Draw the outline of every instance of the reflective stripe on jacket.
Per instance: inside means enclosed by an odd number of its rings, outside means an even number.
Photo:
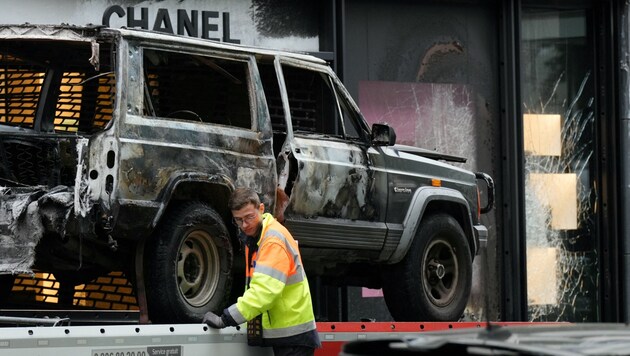
[[[230,315],[237,323],[241,324],[262,314],[263,330],[263,338],[267,339],[280,338],[296,335],[316,329],[309,287],[300,256],[297,243],[285,227],[278,222],[271,214],[265,213],[263,217],[261,236],[258,242],[258,249],[252,256],[254,268],[247,268],[247,278],[249,285],[242,297],[239,297],[236,303],[228,308]],[[247,246],[244,254],[249,255]],[[248,266],[251,261],[246,261]]]

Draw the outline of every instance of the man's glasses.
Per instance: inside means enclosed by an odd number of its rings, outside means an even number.
[[[256,214],[250,214],[242,218],[238,218],[238,217],[233,218],[233,223],[238,226],[242,226],[245,223],[249,224],[250,223],[256,218]]]

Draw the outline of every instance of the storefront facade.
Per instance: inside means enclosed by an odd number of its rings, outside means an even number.
[[[133,27],[219,41],[308,52],[329,61],[359,105],[368,123],[386,121],[397,130],[399,142],[468,158],[463,168],[491,173],[497,183],[495,211],[483,217],[490,233],[487,249],[476,258],[473,293],[465,319],[556,321],[629,321],[628,303],[630,260],[630,229],[626,220],[630,204],[630,167],[627,156],[630,109],[628,70],[628,5],[621,1],[486,1],[332,0],[319,3],[251,0],[120,1],[114,2],[38,0],[26,3],[17,2],[0,15],[0,23],[62,23]],[[329,320],[390,319],[378,291],[355,288],[335,288],[316,281],[318,299],[315,304],[320,318]]]
[[[492,173],[498,183],[496,216],[487,218],[494,238],[476,266],[477,288],[469,304],[472,318],[486,313],[490,320],[562,321],[627,321],[627,242],[629,237],[624,217],[627,213],[627,160],[626,153],[627,83],[627,5],[612,1],[515,1],[510,3],[489,1],[413,2],[403,1],[383,3],[345,0],[342,5],[345,24],[342,73],[346,84],[357,98],[367,120],[387,119],[392,112],[414,113],[415,130],[400,129],[413,133],[409,143],[468,157],[467,167]],[[375,104],[374,99],[386,97],[368,92],[398,92],[398,101]]]

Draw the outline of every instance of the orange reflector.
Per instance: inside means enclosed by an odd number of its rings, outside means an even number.
[[[431,185],[435,187],[440,187],[441,185],[441,180],[439,179],[435,179],[435,178],[431,180]]]

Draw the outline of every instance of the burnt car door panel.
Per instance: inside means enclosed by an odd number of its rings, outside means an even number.
[[[367,156],[362,148],[346,143],[320,139],[304,138],[295,136],[292,146],[292,152],[297,164],[297,175],[293,185],[288,206],[285,212],[287,223],[303,245],[307,246],[378,250],[382,247],[386,231],[384,222],[375,220],[377,212],[371,201],[373,177],[368,169]]]
[[[275,190],[275,160],[272,155],[270,129],[260,125],[257,117],[259,100],[255,100],[255,85],[261,85],[251,78],[251,56],[202,55],[177,52],[173,49],[141,48],[142,58],[142,80],[130,73],[130,101],[143,103],[137,113],[126,115],[126,124],[120,133],[119,199],[122,210],[135,211],[134,206],[141,202],[145,207],[152,202],[154,209],[162,211],[172,194],[169,190],[184,187],[183,182],[218,184],[229,190],[238,185],[253,186],[264,194]],[[130,231],[129,226],[137,225],[138,214],[120,214],[119,223],[127,235]],[[160,219],[153,214],[147,214],[148,220],[144,225],[150,228]],[[272,202],[270,194],[266,194],[266,203]]]
[[[349,104],[338,93],[336,85],[326,73],[284,64],[282,69],[290,115],[290,126],[289,144],[284,146],[288,156],[282,159],[288,161],[289,171],[285,173],[290,181],[283,190],[288,196],[288,204],[284,213],[285,222],[303,246],[308,247],[366,250],[381,250],[387,230],[378,201],[374,201],[375,190],[384,174],[372,169],[372,156],[379,153],[373,149],[368,155],[369,141],[365,135],[366,129],[354,117]],[[281,172],[279,184],[283,184],[283,176]],[[320,254],[326,254],[326,250],[320,250]]]

